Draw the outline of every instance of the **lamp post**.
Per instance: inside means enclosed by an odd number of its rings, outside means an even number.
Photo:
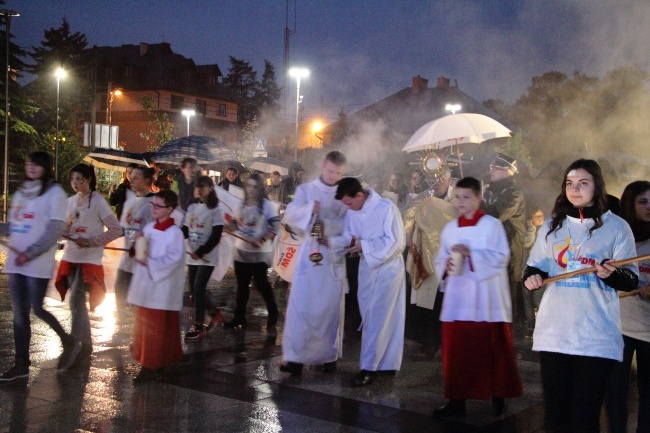
[[[195,115],[195,110],[182,110],[182,114],[187,117],[187,136],[190,136],[190,117]]]
[[[119,96],[123,93],[120,89],[112,90],[112,83],[108,81],[107,96],[107,108],[106,120],[109,128],[108,139],[108,146],[110,149],[112,142],[111,144],[112,138],[112,105],[115,96]]]
[[[457,113],[456,112],[461,110],[461,105],[459,104],[446,104],[445,109],[445,110],[450,112],[453,114]]]
[[[66,71],[60,67],[55,70],[55,73],[57,86],[56,88],[57,92],[56,109],[56,117],[55,154],[55,179],[59,180],[58,179],[58,159],[59,137],[59,129],[60,107],[60,80],[66,76]]]
[[[301,101],[300,92],[300,84],[301,78],[305,78],[309,76],[310,71],[305,68],[291,68],[289,71],[289,75],[295,78],[297,83],[296,102],[296,108],[295,131],[294,156],[294,161],[297,161],[298,141],[299,119],[299,105]]]
[[[7,222],[8,196],[8,143],[10,106],[9,99],[9,86],[10,60],[9,52],[10,42],[10,31],[11,17],[21,15],[17,12],[5,9],[5,10],[0,11],[0,15],[5,16],[6,24],[6,59],[5,82],[5,124],[4,147],[4,172],[3,195],[3,222]]]

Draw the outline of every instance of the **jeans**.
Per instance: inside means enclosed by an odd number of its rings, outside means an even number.
[[[250,293],[249,284],[252,278],[261,294],[265,303],[270,317],[278,315],[278,309],[267,275],[268,266],[263,262],[249,263],[234,261],[234,269],[237,282],[237,292],[236,305],[234,317],[234,321],[245,321],[246,308]]]
[[[573,433],[600,433],[600,413],[610,377],[616,363],[615,360],[596,357],[582,356],[551,352],[540,352],[541,370],[545,404],[545,420],[549,431],[569,431]]]
[[[59,322],[52,314],[43,308],[43,301],[48,285],[49,279],[30,277],[20,274],[9,274],[9,287],[12,301],[13,313],[13,324],[15,347],[15,357],[17,361],[29,362],[29,350],[31,339],[31,333],[30,310],[33,310],[34,314],[50,326],[57,334],[61,339],[62,343],[69,338]]]
[[[77,265],[68,278],[68,282],[70,289],[70,305],[72,321],[70,333],[84,344],[92,345],[91,332],[91,328],[88,310],[86,304],[86,293],[89,285],[83,281],[82,274],[82,269],[81,265]]]
[[[623,361],[617,364],[611,379],[605,402],[611,433],[625,433],[627,426],[628,410],[627,406],[630,381],[631,366],[634,353],[636,352],[637,362],[638,415],[637,422],[637,433],[650,433],[650,342],[635,339],[624,335],[624,348]]]
[[[190,290],[193,295],[195,311],[194,321],[197,323],[203,323],[206,310],[212,312],[216,309],[206,294],[206,288],[210,277],[214,269],[214,266],[192,265],[188,265],[188,281]]]

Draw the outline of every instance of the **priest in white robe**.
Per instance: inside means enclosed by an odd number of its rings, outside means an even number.
[[[293,201],[288,204],[283,221],[291,230],[303,235],[303,241],[299,248],[286,315],[282,345],[285,364],[280,366],[280,371],[300,374],[303,364],[322,365],[325,372],[335,372],[337,359],[342,356],[344,297],[347,287],[345,264],[343,230],[347,208],[335,199],[336,183],[341,177],[345,167],[345,156],[340,152],[334,151],[327,154],[323,163],[320,177],[297,188]],[[329,246],[320,244],[318,236],[311,236],[312,229],[318,220],[323,230],[322,237],[329,239]]]
[[[338,182],[336,198],[351,210],[348,214],[345,235],[350,246],[346,248],[347,252],[360,254],[358,298],[362,322],[362,341],[360,359],[360,371],[352,382],[352,386],[364,386],[370,384],[377,373],[393,374],[400,369],[403,355],[406,291],[404,263],[402,255],[405,245],[404,226],[398,208],[388,199],[382,197],[371,189],[364,189],[356,178],[345,178]]]

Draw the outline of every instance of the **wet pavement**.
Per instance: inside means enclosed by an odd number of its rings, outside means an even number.
[[[131,312],[122,321],[117,319],[112,295],[92,316],[93,352],[90,360],[80,363],[68,372],[57,372],[56,365],[61,349],[58,336],[42,322],[34,317],[30,377],[0,385],[0,432],[300,432],[347,433],[378,432],[432,433],[441,432],[543,432],[543,407],[537,355],[530,350],[532,342],[523,338],[523,327],[515,326],[518,364],[524,385],[524,396],[508,401],[509,410],[501,417],[494,417],[489,401],[469,401],[467,418],[438,420],[430,417],[431,409],[444,404],[440,355],[425,354],[418,343],[407,340],[402,370],[395,376],[379,376],[371,386],[353,389],[349,383],[358,370],[360,336],[353,323],[346,323],[344,354],[336,373],[326,373],[316,368],[306,368],[300,377],[292,377],[277,370],[281,360],[282,318],[276,328],[266,329],[266,312],[261,297],[253,289],[248,310],[249,329],[236,331],[217,327],[203,339],[184,343],[184,360],[161,380],[134,386],[133,379],[140,369],[128,352],[132,327]],[[3,372],[13,364],[12,312],[5,275],[0,275],[0,368]],[[211,281],[209,288],[216,304],[220,306],[227,321],[232,317],[235,296],[234,279],[230,276],[220,283]],[[69,330],[70,314],[66,304],[46,298],[47,307]],[[275,288],[281,312],[286,310],[287,289]],[[192,309],[187,306],[181,314],[183,333],[191,323]],[[629,431],[634,431],[636,412],[630,415]],[[630,406],[636,410],[636,400]]]

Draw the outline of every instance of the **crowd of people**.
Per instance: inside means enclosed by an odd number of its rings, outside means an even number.
[[[305,365],[320,366],[325,373],[334,373],[342,353],[346,292],[354,288],[360,317],[361,345],[358,371],[351,386],[369,386],[379,375],[395,375],[401,368],[405,336],[411,322],[423,347],[434,353],[441,348],[446,405],[432,411],[435,417],[465,416],[467,399],[490,400],[495,417],[508,410],[507,399],[523,394],[513,342],[512,322],[523,321],[534,352],[539,352],[548,431],[598,432],[601,408],[605,406],[612,432],[626,432],[628,391],[633,356],[637,359],[638,432],[650,430],[650,260],[637,259],[650,253],[650,182],[634,181],[624,191],[619,204],[607,191],[602,172],[595,160],[582,159],[572,162],[558,181],[559,192],[547,219],[542,207],[527,208],[525,195],[516,183],[518,161],[499,152],[494,158],[485,177],[487,187],[473,177],[453,179],[448,165],[442,164],[437,171],[414,170],[409,188],[402,173],[391,173],[385,189],[378,178],[365,183],[354,177],[345,177],[347,158],[336,150],[325,155],[318,178],[302,184],[303,166],[293,162],[286,180],[274,171],[267,181],[257,173],[240,178],[237,168],[229,168],[217,189],[242,188],[244,197],[234,219],[223,210],[212,178],[202,175],[195,159],[183,159],[177,174],[158,178],[151,167],[127,166],[125,182],[111,188],[108,202],[97,191],[93,166],[78,164],[68,173],[74,195],[69,198],[53,178],[51,156],[41,151],[32,153],[25,163],[25,180],[13,197],[9,217],[9,255],[4,271],[8,276],[14,316],[15,364],[0,377],[2,383],[29,376],[30,310],[58,334],[63,348],[57,367],[63,372],[93,352],[89,315],[102,302],[106,292],[102,262],[103,247],[123,236],[124,248],[114,285],[119,320],[130,304],[135,314],[131,355],[142,367],[134,382],[141,383],[159,377],[182,358],[180,320],[186,281],[193,305],[193,322],[184,335],[187,341],[199,339],[219,324],[234,331],[245,329],[251,279],[267,305],[269,329],[281,318],[267,271],[273,266],[279,225],[299,239],[284,323],[282,372],[298,376]],[[225,236],[235,236],[232,261],[237,287],[233,317],[228,322],[207,295],[207,284],[223,257],[218,248]],[[57,266],[54,256],[59,238],[66,241],[54,284],[63,299],[69,295],[72,323],[69,334],[43,306],[44,294]]]

